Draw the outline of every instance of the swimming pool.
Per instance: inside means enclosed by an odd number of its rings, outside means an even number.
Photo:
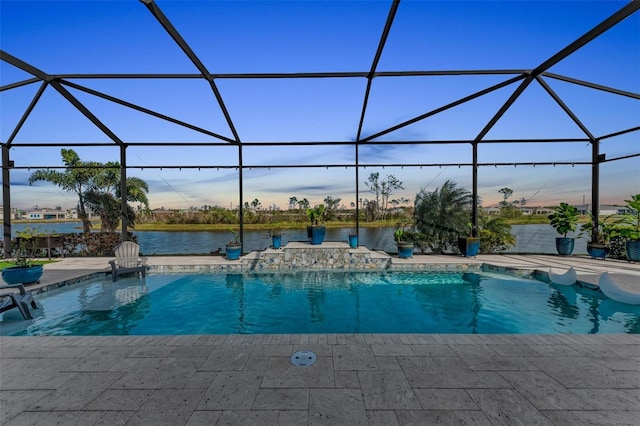
[[[19,315],[11,311],[3,313],[0,329],[1,335],[151,335],[259,333],[287,334],[302,333],[481,333],[485,334],[640,333],[640,307],[617,303],[592,290],[551,285],[538,281],[488,273],[362,272],[299,271],[294,273],[254,274],[150,274],[144,279],[133,277],[121,278],[115,284],[106,279],[95,280],[40,294],[35,297],[42,309],[34,310],[34,321],[23,321]]]

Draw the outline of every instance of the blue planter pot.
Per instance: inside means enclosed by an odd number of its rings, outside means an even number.
[[[28,284],[37,282],[43,274],[43,265],[36,265],[28,268],[14,266],[3,269],[1,274],[4,281],[9,285],[18,284]]]
[[[352,234],[354,235],[349,235],[349,244],[350,248],[354,249],[358,247],[358,235]]]
[[[627,254],[628,260],[634,262],[640,262],[640,241],[636,240],[627,240],[625,245]]]
[[[458,247],[462,255],[466,257],[474,257],[478,254],[480,246],[480,239],[475,237],[462,237],[458,239]]]
[[[397,243],[398,250],[398,254],[399,258],[411,258],[413,254],[414,248],[414,244],[412,243]]]
[[[563,237],[556,237],[556,247],[557,251],[560,256],[568,256],[572,255],[574,248],[575,242],[575,238]]]
[[[275,249],[279,249],[281,246],[282,241],[282,237],[279,235],[275,235],[273,236],[272,237],[272,247]]]
[[[227,259],[230,260],[235,260],[239,259],[240,256],[242,251],[242,246],[240,245],[233,244],[231,245],[226,245],[226,251]]]
[[[321,245],[325,238],[326,228],[323,226],[307,226],[307,233],[309,240],[312,245]]]
[[[595,259],[605,259],[609,250],[608,246],[604,244],[587,243],[587,252],[589,256]]]

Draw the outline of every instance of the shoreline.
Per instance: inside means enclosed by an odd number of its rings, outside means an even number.
[[[147,231],[185,232],[194,231],[227,231],[231,228],[236,229],[240,226],[237,224],[188,224],[145,223],[141,224],[137,224],[135,228],[130,228],[130,231],[138,231],[142,232]],[[304,229],[309,224],[306,222],[282,222],[279,223],[244,224],[243,229],[252,231],[261,230],[267,231],[276,228],[287,230]],[[38,227],[48,224],[77,223],[81,232],[83,223],[79,220],[68,220],[50,219],[48,220],[15,220],[11,221],[12,225],[35,225]],[[392,228],[396,225],[397,221],[388,221],[364,222],[359,223],[360,228]],[[545,215],[543,220],[530,220],[504,219],[510,225],[535,225],[548,224],[548,220]],[[350,228],[355,229],[355,223],[351,222],[339,222],[335,221],[325,223],[326,228]],[[100,222],[93,222],[92,230],[96,231],[100,230]],[[581,219],[578,223],[587,223],[589,218],[585,216],[585,219]],[[121,230],[118,226],[117,231]]]

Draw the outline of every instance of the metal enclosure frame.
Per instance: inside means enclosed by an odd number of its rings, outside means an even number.
[[[599,189],[599,164],[639,156],[640,152],[621,157],[605,159],[598,149],[600,141],[640,130],[640,125],[604,135],[594,135],[547,83],[546,79],[554,79],[634,99],[640,100],[640,94],[617,89],[548,72],[549,69],[640,9],[640,1],[632,0],[615,13],[533,69],[520,69],[378,72],[377,67],[401,0],[393,0],[369,70],[361,72],[271,73],[216,74],[209,71],[154,0],[140,0],[198,70],[198,74],[49,74],[0,49],[0,59],[30,74],[33,78],[0,87],[0,92],[39,83],[40,87],[7,140],[2,142],[3,220],[4,248],[11,251],[11,211],[10,170],[22,168],[14,165],[9,156],[10,148],[27,147],[40,147],[105,146],[105,143],[14,143],[16,136],[45,91],[50,87],[62,96],[110,139],[120,150],[122,206],[121,211],[123,237],[127,236],[126,203],[127,146],[237,146],[238,154],[237,165],[195,165],[186,167],[209,168],[235,168],[239,171],[238,187],[241,242],[243,238],[243,168],[276,168],[345,167],[354,169],[356,198],[359,199],[359,171],[362,166],[359,159],[359,148],[365,145],[424,144],[469,144],[472,149],[472,162],[467,164],[440,163],[436,164],[383,164],[387,166],[420,167],[451,165],[463,165],[472,167],[472,192],[474,203],[471,220],[475,237],[477,231],[478,167],[485,165],[478,162],[478,147],[484,143],[589,143],[592,147],[591,162],[573,163],[558,162],[548,163],[490,163],[494,165],[579,164],[592,165],[592,190],[591,199],[595,227],[598,221]],[[348,79],[354,78],[367,80],[355,141],[293,142],[242,142],[222,96],[216,85],[216,79],[308,79],[313,78]],[[362,133],[373,79],[413,76],[449,76],[453,75],[505,75],[504,81],[363,138]],[[205,79],[222,112],[233,137],[228,137],[89,88],[69,80],[96,79],[123,79]],[[585,138],[487,140],[485,136],[526,89],[534,82],[540,85],[581,130]],[[515,83],[517,87],[473,140],[375,141],[379,137]],[[123,141],[88,108],[68,91],[67,87],[83,92],[215,138],[217,142],[187,143],[140,143]],[[355,156],[354,164],[288,165],[246,165],[243,161],[243,147],[258,146],[311,146],[316,145],[347,145],[353,147]],[[359,206],[356,202],[356,230],[359,231]],[[144,166],[148,168],[171,168],[171,166]]]

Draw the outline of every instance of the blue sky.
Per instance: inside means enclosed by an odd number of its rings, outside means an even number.
[[[211,73],[369,71],[392,2],[388,1],[161,1],[156,2]],[[622,7],[625,1],[401,1],[377,71],[533,69]],[[6,52],[50,74],[107,73],[197,73],[194,66],[140,1],[5,1],[0,2],[0,46]],[[363,78],[327,79],[216,79],[216,83],[242,142],[347,141],[355,140],[367,81]],[[131,147],[127,149],[129,173],[149,182],[151,208],[238,204],[238,171],[222,167],[237,164],[237,147]],[[363,129],[363,138],[510,78],[504,75],[473,76],[379,77],[373,81]],[[232,134],[206,80],[68,79],[76,83],[232,138]],[[448,178],[471,190],[471,168],[457,165],[471,162],[471,145],[413,145],[360,147],[360,164],[453,164],[445,167],[369,167],[360,170],[360,198],[372,198],[363,184],[370,172],[394,175],[405,184],[401,195],[412,199],[421,188],[436,189]],[[636,13],[551,68],[550,72],[635,93],[640,91],[640,13]],[[499,189],[506,186],[533,205],[590,202],[591,166],[492,166],[479,168],[479,191],[485,206],[500,201]],[[243,171],[244,201],[259,199],[265,208],[273,204],[285,208],[291,195],[320,203],[327,196],[340,197],[345,206],[356,199],[353,168],[254,168]],[[485,138],[581,138],[585,136],[538,83],[533,82]],[[473,139],[517,87],[516,83],[381,137],[376,140],[446,140]],[[549,78],[544,79],[596,137],[640,125],[640,101]],[[50,86],[13,142],[74,142],[109,143],[109,139]],[[124,142],[211,142],[215,139],[70,88],[71,92]],[[591,159],[591,147],[585,143],[480,144],[480,163],[547,162],[583,162]],[[244,147],[243,158],[246,166],[341,164],[354,163],[354,147],[335,145],[323,147]],[[617,203],[640,190],[640,157],[601,165],[601,203]],[[11,171],[12,203],[15,207],[75,206],[76,198],[47,183],[28,186],[29,170]],[[40,85],[32,84],[0,92],[0,137],[5,143]],[[36,168],[61,165],[60,146],[12,149],[10,155],[16,166]],[[639,131],[603,141],[600,149],[609,158],[640,153]],[[83,160],[119,161],[118,147],[74,147]],[[6,85],[32,77],[2,60],[0,64],[0,84]],[[156,167],[171,165],[186,166],[181,170]]]

